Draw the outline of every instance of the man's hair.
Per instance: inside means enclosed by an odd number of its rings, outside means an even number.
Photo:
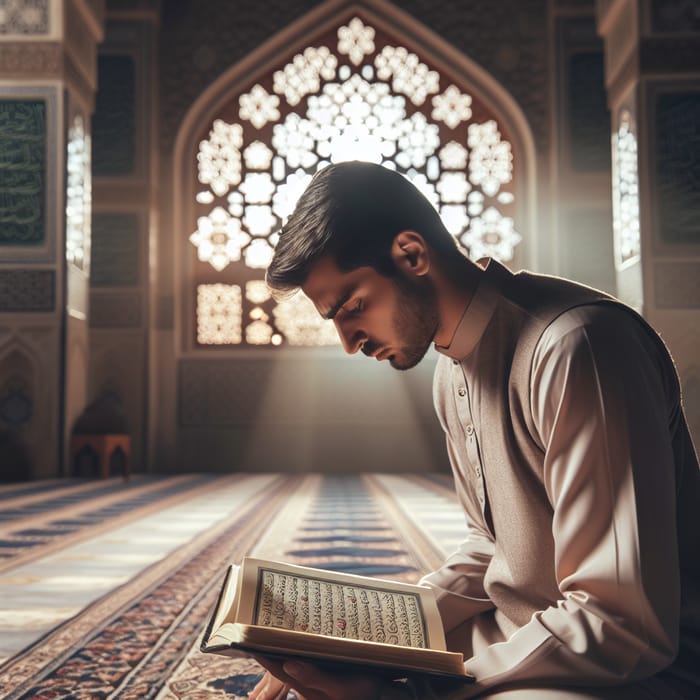
[[[355,161],[329,165],[316,173],[299,200],[293,213],[280,232],[274,255],[266,274],[267,283],[276,295],[291,293],[304,284],[312,266],[323,256],[330,255],[341,270],[349,271],[361,266],[371,266],[384,276],[393,276],[396,271],[390,253],[392,241],[400,231],[409,230],[419,232],[438,255],[454,255],[457,249],[456,241],[446,229],[435,209],[417,188],[403,175],[376,164]]]

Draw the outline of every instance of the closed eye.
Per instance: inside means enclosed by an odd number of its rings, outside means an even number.
[[[354,317],[358,315],[362,312],[363,307],[362,302],[359,300],[350,308],[343,307],[343,311],[346,316],[350,317]]]
[[[350,316],[357,316],[362,310],[362,302],[358,300],[352,308],[347,310],[347,315]]]

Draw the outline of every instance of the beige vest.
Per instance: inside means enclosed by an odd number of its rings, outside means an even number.
[[[478,357],[479,395],[472,408],[490,510],[491,527],[495,538],[495,552],[483,581],[486,592],[497,608],[516,628],[527,623],[533,613],[555,603],[561,596],[555,580],[552,528],[553,511],[546,494],[543,476],[544,447],[539,441],[530,409],[530,373],[535,347],[546,327],[565,311],[584,304],[613,303],[628,308],[601,292],[556,278],[527,273],[512,275],[504,270],[498,276],[502,297],[479,345],[489,344],[491,338],[498,337],[497,351]],[[454,436],[464,432],[450,391],[442,391],[443,398],[436,394],[436,407],[445,428]],[[442,357],[436,369],[436,386],[450,386],[451,361]]]

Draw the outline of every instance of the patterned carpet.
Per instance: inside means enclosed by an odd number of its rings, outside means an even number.
[[[0,631],[7,658],[0,667],[1,696],[8,699],[103,698],[164,698],[190,700],[245,697],[261,674],[255,662],[201,654],[198,643],[219,589],[226,564],[248,554],[348,572],[413,582],[438,564],[462,535],[462,517],[448,481],[440,476],[366,475],[362,476],[198,475],[98,482],[69,481],[0,489],[0,536],[2,540],[0,562]]]

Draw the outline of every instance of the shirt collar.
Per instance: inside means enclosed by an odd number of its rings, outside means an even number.
[[[437,351],[455,360],[461,360],[467,357],[474,349],[482,337],[495,310],[500,294],[500,289],[512,275],[510,271],[496,260],[486,258],[478,261],[479,265],[484,268],[475,291],[463,314],[452,339],[448,346],[434,346]]]

